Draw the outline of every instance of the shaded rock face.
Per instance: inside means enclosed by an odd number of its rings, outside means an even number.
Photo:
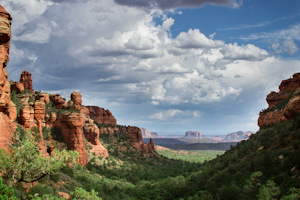
[[[24,85],[23,84],[18,82],[10,81],[10,86],[11,84],[10,89],[11,87],[11,92],[14,91],[16,91],[16,95],[17,94],[23,93],[22,92],[24,89]]]
[[[99,140],[99,129],[94,123],[93,125],[93,120],[87,120],[84,126],[84,132],[85,136],[90,144],[92,145],[92,149],[90,151],[91,153],[95,153],[98,156],[104,157],[104,158],[108,157],[108,153],[107,149],[103,146]]]
[[[283,112],[284,117],[288,118],[286,119],[291,119],[295,116],[299,115],[300,113],[300,96],[296,96],[292,98],[289,102],[285,108]]]
[[[99,123],[104,123],[113,125],[117,125],[116,119],[114,117],[109,110],[106,110],[97,106],[87,106],[85,107],[88,108],[89,113],[85,108],[85,112],[86,116],[88,116],[96,122]]]
[[[10,97],[10,84],[8,80],[8,75],[6,69],[7,64],[9,60],[10,36],[11,38],[11,21],[12,19],[9,13],[6,12],[4,8],[0,5],[0,112],[4,113],[8,116],[13,117],[13,116],[9,114],[15,108],[13,103],[11,102]]]
[[[30,73],[27,71],[23,71],[21,75],[20,82],[21,83],[23,84],[24,88],[24,89],[28,90],[31,94],[34,94],[32,83],[31,73]]]
[[[0,112],[0,148],[4,148],[7,152],[11,152],[11,148],[9,148],[9,142],[12,138],[14,133],[15,132],[17,127],[17,123],[10,120],[10,118],[6,115],[4,113]]]
[[[6,69],[7,64],[9,60],[9,53],[11,33],[11,22],[12,18],[9,13],[7,13],[5,9],[0,5],[0,148],[4,148],[5,150],[9,152],[11,151],[8,145],[8,143],[11,139],[17,127],[17,123],[13,122],[16,118],[16,112],[17,114],[16,107],[10,99],[10,84],[8,80],[8,75]]]
[[[150,142],[149,144],[145,143],[142,141],[142,137],[141,130],[137,127],[130,127],[130,126],[125,128],[125,133],[129,135],[133,141],[132,144],[137,150],[141,151],[145,151],[147,154],[150,151],[155,151],[154,147],[154,143],[152,139],[153,138],[150,138]]]
[[[54,94],[56,95],[51,95],[50,97],[51,101],[55,104],[55,108],[59,109],[63,109],[67,107],[67,102],[58,94]]]
[[[84,134],[82,130],[85,121],[83,116],[82,113],[69,112],[64,114],[59,114],[56,121],[55,120],[54,126],[58,127],[63,135],[65,140],[68,144],[68,148],[71,150],[75,150],[79,152],[80,155],[79,162],[82,166],[86,165],[88,161],[87,153],[85,145],[85,138]]]
[[[279,93],[273,92],[267,95],[267,96],[266,100],[270,108],[274,109],[272,110],[266,110],[260,113],[260,115],[258,121],[258,126],[260,127],[273,123],[280,123],[292,118],[297,115],[300,114],[300,105],[299,107],[300,99],[299,101],[300,97],[299,98],[300,92],[300,73],[295,73],[292,78],[285,80],[282,81],[279,87]],[[288,103],[284,108],[280,110],[276,109],[276,107],[279,103],[283,103],[290,98],[291,98]]]
[[[202,134],[198,131],[188,131],[184,133],[186,134],[185,135],[184,138],[193,139],[198,139],[202,138],[201,135]]]

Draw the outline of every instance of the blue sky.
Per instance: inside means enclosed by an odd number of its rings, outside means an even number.
[[[7,68],[9,79],[17,81],[22,71],[26,70],[32,73],[34,89],[54,94],[58,93],[70,100],[70,94],[75,91],[82,93],[84,105],[96,105],[110,110],[117,119],[118,124],[142,127],[159,133],[182,134],[186,131],[199,131],[204,134],[225,134],[238,131],[258,131],[257,120],[259,111],[267,107],[266,96],[270,91],[277,91],[281,81],[300,71],[299,51],[300,41],[300,2],[296,0],[266,0],[262,1],[220,0],[151,0],[147,1],[135,0],[68,0],[0,0],[0,4],[13,16],[10,61]]]

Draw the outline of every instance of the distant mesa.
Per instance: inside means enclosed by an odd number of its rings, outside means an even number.
[[[231,133],[227,135],[225,139],[222,141],[227,142],[240,142],[241,140],[245,140],[249,139],[250,135],[254,133],[250,131],[242,132],[244,131],[239,131],[237,132]]]
[[[213,140],[220,141],[222,140],[222,138],[218,136],[215,136],[215,138],[213,138]]]
[[[202,138],[201,133],[198,131],[187,131],[186,133],[185,131],[185,135],[184,138],[191,139],[198,139]]]
[[[162,136],[159,136],[157,132],[150,132],[145,128],[140,127],[140,129],[142,132],[142,138],[162,138]]]

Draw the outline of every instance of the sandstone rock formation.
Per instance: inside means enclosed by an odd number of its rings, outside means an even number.
[[[222,138],[218,136],[214,136],[216,137],[212,139],[214,140],[221,141],[222,139]]]
[[[54,126],[58,127],[63,135],[65,140],[68,144],[68,148],[71,150],[75,150],[79,152],[80,156],[79,163],[80,164],[84,166],[86,165],[88,161],[86,148],[85,145],[85,138],[84,134],[82,130],[85,121],[84,117],[82,113],[72,112],[68,112],[63,114],[59,114],[56,121],[54,122]]]
[[[157,132],[150,132],[145,128],[140,127],[140,128],[142,132],[142,137],[145,138],[161,138],[163,137],[159,136]]]
[[[84,127],[84,132],[86,139],[87,137],[88,142],[90,142],[92,146],[92,150],[90,150],[91,153],[95,153],[96,155],[101,156],[105,158],[108,157],[108,153],[107,149],[105,149],[99,140],[99,129],[93,122],[93,120],[89,119],[87,119],[85,124]]]
[[[39,132],[41,137],[41,140],[43,140],[42,127],[42,122],[44,121],[45,115],[45,103],[41,101],[37,100],[36,102],[35,100],[34,107],[34,118],[36,119],[38,128],[39,128]]]
[[[8,12],[0,5],[0,148],[6,149],[6,151],[11,151],[8,145],[8,141],[10,141],[17,127],[17,123],[13,122],[15,119],[17,113],[16,108],[13,103],[10,99],[10,84],[8,80],[8,75],[6,69],[7,64],[9,60],[9,53],[11,33],[11,22],[12,18]]]
[[[289,102],[286,106],[283,112],[283,114],[287,119],[291,119],[295,116],[299,115],[300,113],[300,96],[294,96]]]
[[[106,110],[97,106],[86,106],[86,108],[81,108],[84,109],[85,116],[88,116],[96,122],[99,123],[104,123],[113,125],[117,125],[117,124],[116,120],[109,110]],[[85,109],[88,108],[88,111]]]
[[[41,93],[35,96],[36,101],[37,100],[41,100],[39,101],[44,102],[44,104],[48,104],[50,101],[49,94],[45,93]]]
[[[31,94],[34,94],[35,93],[33,89],[32,82],[31,73],[30,73],[27,71],[23,71],[21,75],[20,82],[21,83],[23,84],[24,88],[24,89],[28,90]]]
[[[67,102],[59,95],[61,94],[57,94],[53,95],[50,95],[51,103],[52,101],[55,106],[54,107],[58,109],[63,109],[67,107]]]
[[[285,80],[282,81],[279,87],[279,93],[273,92],[272,91],[269,95],[268,93],[266,100],[269,106],[269,108],[261,112],[258,121],[258,126],[261,127],[272,123],[276,123],[283,122],[289,119],[293,118],[293,116],[298,115],[299,112],[300,114],[299,98],[300,92],[300,73],[295,73],[292,78]],[[279,107],[279,103],[284,104],[290,98],[291,98],[287,104],[288,105],[280,105]]]
[[[22,92],[24,89],[24,85],[23,84],[18,82],[10,81],[10,86],[11,84],[10,89],[11,87],[11,92],[14,91],[16,91],[16,95],[17,94],[23,93]]]
[[[24,104],[20,111],[20,123],[23,127],[25,129],[29,129],[34,126],[34,108],[27,103],[24,103]]]
[[[293,91],[298,88],[300,87],[300,73],[295,73],[292,78],[285,80],[282,81],[279,87],[279,93],[281,93],[287,91]]]
[[[250,135],[254,133],[250,131],[245,132],[241,131],[237,131],[239,132],[236,132],[228,134],[227,135],[225,139],[222,141],[231,142],[240,142],[241,140],[245,140],[249,139]]]
[[[185,135],[184,138],[193,139],[198,139],[202,138],[201,135],[202,134],[198,131],[188,131],[184,133],[186,134]]]
[[[152,139],[153,138],[150,138],[150,142],[149,144],[145,143],[142,141],[142,137],[141,130],[137,127],[131,127],[129,126],[125,128],[125,132],[128,136],[129,135],[133,142],[132,141],[132,145],[138,150],[141,151],[145,151],[147,154],[150,151],[155,151],[154,147],[154,143]]]

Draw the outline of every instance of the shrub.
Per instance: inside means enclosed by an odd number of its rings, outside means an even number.
[[[20,110],[23,106],[23,104],[21,100],[22,99],[17,98],[16,92],[15,90],[11,92],[10,97],[11,100],[15,105],[17,109],[17,115],[19,115],[20,111]]]
[[[42,128],[43,138],[45,140],[51,139],[50,138],[50,132],[51,132],[50,128],[47,128],[46,126]]]
[[[96,192],[93,190],[90,191],[92,192],[87,192],[85,189],[81,188],[79,188],[77,187],[74,192],[72,192],[70,193],[71,199],[78,200],[82,199],[87,200],[102,200],[102,198],[98,197],[98,192]]]

